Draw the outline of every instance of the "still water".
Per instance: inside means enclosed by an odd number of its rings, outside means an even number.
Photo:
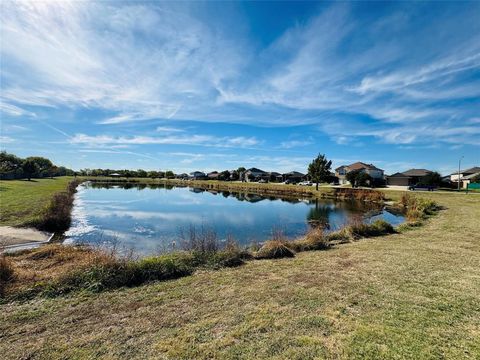
[[[72,214],[72,226],[66,234],[68,243],[84,243],[103,246],[115,245],[118,249],[129,250],[145,255],[182,248],[182,243],[192,228],[214,231],[222,242],[230,236],[241,244],[247,245],[255,242],[260,243],[271,237],[272,232],[281,233],[290,238],[294,238],[305,233],[311,225],[322,226],[328,231],[335,231],[354,219],[369,222],[379,219],[384,219],[394,225],[403,222],[403,217],[380,207],[368,207],[363,204],[348,202],[335,202],[331,200],[271,197],[243,193],[207,191],[196,188],[155,185],[114,185],[86,183],[79,186]]]

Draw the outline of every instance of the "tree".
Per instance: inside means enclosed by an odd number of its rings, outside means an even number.
[[[143,178],[147,177],[147,173],[146,171],[142,169],[138,169],[137,172],[137,176],[141,178]]]
[[[362,171],[359,169],[358,170],[354,170],[347,172],[347,174],[345,176],[346,180],[349,181],[352,187],[352,188],[356,186],[357,178],[358,174]]]
[[[167,179],[171,179],[175,178],[175,174],[172,171],[168,170],[167,172],[166,170],[165,176]]]
[[[155,179],[153,178],[158,178],[159,176],[158,172],[156,171],[149,171],[147,175],[150,178]]]
[[[226,170],[225,170],[223,171],[219,174],[219,175],[218,179],[221,180],[229,180],[230,178],[230,171]]]
[[[422,178],[420,182],[422,185],[433,186],[440,186],[442,183],[442,179],[441,175],[437,172],[430,172]]]
[[[308,165],[308,174],[311,180],[316,183],[316,189],[318,192],[318,186],[319,182],[323,182],[328,181],[331,175],[330,172],[332,162],[326,159],[325,155],[320,154]]]
[[[22,168],[25,175],[28,179],[30,182],[32,175],[34,175],[38,170],[38,166],[33,159],[26,159],[23,163]]]
[[[5,151],[0,151],[0,179],[9,179],[18,178],[23,175],[22,168],[23,160],[12,154],[10,154]]]
[[[35,156],[34,157],[30,157],[26,158],[26,160],[30,160],[34,162],[36,164],[37,168],[37,172],[43,177],[48,177],[50,169],[53,167],[53,164],[49,159],[41,157]]]
[[[371,176],[361,169],[357,169],[349,172],[346,175],[346,179],[351,183],[352,187],[366,186],[372,184],[372,180]]]

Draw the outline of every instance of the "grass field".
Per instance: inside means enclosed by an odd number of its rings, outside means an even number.
[[[0,181],[0,225],[19,226],[26,226],[36,221],[43,213],[55,193],[65,190],[68,184],[73,178],[69,177],[61,177],[50,179],[32,179],[32,181],[20,180],[16,180]]]
[[[83,293],[49,299],[41,298],[25,303],[12,303],[0,306],[0,353],[7,359],[25,358],[44,359],[79,358],[238,359],[270,358],[279,359],[350,358],[393,359],[480,359],[480,195],[474,194],[421,193],[416,196],[432,198],[446,208],[437,215],[431,218],[423,226],[400,234],[364,240],[339,246],[331,250],[300,253],[293,259],[254,261],[238,268],[199,272],[189,277],[132,288],[94,294]],[[398,197],[399,193],[389,191],[389,196]]]

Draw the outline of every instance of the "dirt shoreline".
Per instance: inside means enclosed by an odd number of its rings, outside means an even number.
[[[17,228],[9,226],[0,226],[0,249],[3,247],[10,248],[18,246],[24,246],[28,244],[39,244],[44,243],[49,241],[53,234],[52,233],[44,232],[37,230],[33,228]]]

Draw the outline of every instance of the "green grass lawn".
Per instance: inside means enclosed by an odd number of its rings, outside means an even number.
[[[20,180],[4,180],[0,181],[0,225],[19,226],[25,226],[31,223],[41,215],[55,193],[65,190],[68,184],[73,178],[71,177],[60,177],[51,179],[32,179],[32,181]]]
[[[420,193],[416,196],[432,198],[446,208],[422,226],[403,233],[345,244],[328,251],[303,252],[292,259],[252,261],[241,267],[201,272],[181,279],[97,294],[79,293],[50,299],[40,298],[28,302],[0,305],[0,352],[5,359],[30,358],[40,359],[91,358],[228,359],[320,359],[324,358],[381,359],[480,359],[480,202],[480,196],[476,194]]]

